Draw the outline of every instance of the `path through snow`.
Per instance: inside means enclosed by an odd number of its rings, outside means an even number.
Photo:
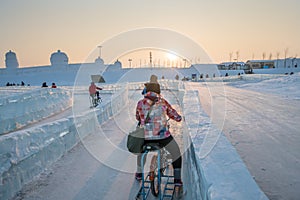
[[[133,199],[137,193],[140,186],[138,182],[134,179],[134,175],[136,168],[136,156],[129,153],[126,149],[126,135],[129,129],[135,126],[135,121],[130,117],[134,117],[135,111],[135,105],[138,99],[142,97],[139,90],[133,94],[128,107],[121,112],[121,113],[99,127],[99,131],[92,134],[87,137],[79,144],[75,147],[52,166],[36,180],[26,186],[13,200],[30,200],[39,199],[47,200],[68,199],[81,200],[102,199],[113,199],[118,200],[129,199]],[[174,137],[181,143],[181,123],[172,123]],[[174,100],[173,94],[169,93],[166,97],[173,106],[180,112],[179,107]],[[148,156],[148,162],[151,158]]]

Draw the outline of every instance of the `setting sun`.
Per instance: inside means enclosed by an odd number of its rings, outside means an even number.
[[[169,60],[172,61],[176,60],[178,58],[175,54],[171,53],[167,53],[167,55],[166,55]]]

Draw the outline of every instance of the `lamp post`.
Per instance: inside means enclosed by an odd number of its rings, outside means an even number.
[[[98,46],[99,50],[99,58],[101,58],[101,50],[102,46]]]
[[[184,58],[183,60],[184,62],[184,68],[186,68],[186,65],[187,59]]]
[[[131,68],[131,65],[132,59],[129,58],[128,60],[129,62],[129,68]]]
[[[150,51],[150,58],[149,56],[150,60],[150,68],[152,68],[152,53]]]

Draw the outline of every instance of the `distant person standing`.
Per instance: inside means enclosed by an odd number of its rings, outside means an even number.
[[[42,87],[48,87],[48,86],[46,82],[43,82]]]
[[[54,83],[53,82],[51,88],[57,88],[56,84]]]

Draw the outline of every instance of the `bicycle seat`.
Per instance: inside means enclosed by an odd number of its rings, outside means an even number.
[[[143,146],[143,151],[153,151],[161,149],[160,148],[159,144],[157,143],[148,143]]]

